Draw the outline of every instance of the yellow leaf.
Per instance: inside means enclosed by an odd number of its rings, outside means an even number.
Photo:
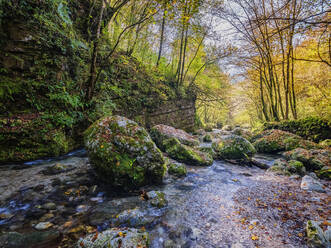
[[[299,237],[303,237],[303,233],[299,233],[298,235]]]
[[[253,236],[252,234],[251,239],[255,241],[255,240],[259,240],[259,237],[254,235]]]
[[[254,228],[253,225],[250,225],[248,228],[251,230]]]

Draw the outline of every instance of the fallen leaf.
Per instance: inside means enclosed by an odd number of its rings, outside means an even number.
[[[259,237],[254,235],[252,235],[251,238],[253,241],[259,240]]]

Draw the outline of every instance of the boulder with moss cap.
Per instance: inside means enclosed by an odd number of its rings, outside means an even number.
[[[167,139],[174,138],[176,138],[181,143],[185,145],[191,146],[195,146],[199,145],[199,141],[191,135],[186,132],[183,130],[174,128],[174,127],[169,126],[161,124],[153,127],[150,132],[152,137],[154,141],[158,144]]]
[[[215,141],[212,146],[216,153],[218,157],[223,159],[238,160],[245,160],[252,156],[256,153],[256,151],[254,147],[249,141],[244,138],[240,136],[234,135],[225,135],[227,136],[222,136],[220,140]]]
[[[121,116],[108,116],[97,121],[88,128],[85,132],[85,145],[87,149],[90,161],[96,172],[103,181],[121,189],[127,189],[138,188],[141,186],[154,183],[161,183],[166,170],[165,161],[161,152],[156,146],[144,128],[140,127],[137,123]]]

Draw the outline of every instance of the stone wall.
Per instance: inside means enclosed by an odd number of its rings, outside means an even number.
[[[163,124],[190,131],[194,130],[195,116],[196,111],[195,108],[195,99],[194,98],[190,99],[174,99],[166,101],[159,102],[153,109],[143,110],[139,116],[131,112],[130,109],[126,110],[122,110],[115,113],[115,114],[122,115],[134,120],[147,128],[150,128],[158,124]]]

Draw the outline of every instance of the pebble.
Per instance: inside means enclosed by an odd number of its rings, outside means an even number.
[[[49,222],[41,222],[39,223],[33,227],[37,230],[45,230],[53,226],[53,223]]]
[[[42,209],[51,210],[56,210],[57,207],[55,203],[49,202],[51,203],[47,203],[41,206]]]

